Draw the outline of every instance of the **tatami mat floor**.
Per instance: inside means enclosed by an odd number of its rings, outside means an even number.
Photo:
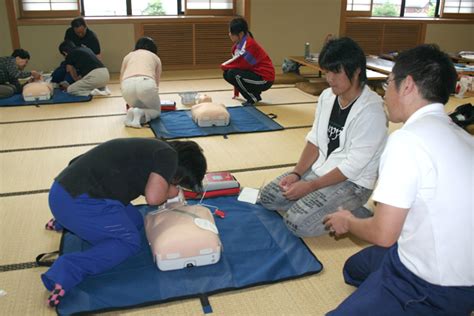
[[[0,296],[0,315],[53,315],[55,311],[46,307],[45,300],[48,294],[42,286],[39,276],[46,269],[35,267],[33,261],[37,254],[57,250],[59,246],[60,234],[44,231],[44,223],[51,217],[47,201],[49,188],[53,179],[74,157],[88,150],[97,144],[118,137],[155,137],[149,128],[131,129],[123,126],[125,100],[121,99],[118,76],[114,75],[109,87],[113,95],[95,98],[90,102],[73,104],[0,108],[0,173],[0,289],[6,292],[6,296]],[[257,188],[293,166],[296,162],[304,145],[304,137],[312,125],[317,98],[295,89],[293,85],[277,85],[263,94],[264,102],[258,107],[262,112],[277,114],[277,120],[286,130],[267,133],[258,133],[231,135],[227,138],[219,136],[193,138],[204,149],[210,171],[231,170],[242,185]],[[214,295],[209,298],[215,315],[321,315],[333,308],[354,290],[343,282],[341,272],[345,259],[365,245],[361,242],[347,237],[336,241],[328,236],[305,238],[305,242],[323,263],[324,269],[320,274],[296,280]],[[185,108],[180,103],[179,91],[200,91],[227,105],[238,105],[240,101],[231,99],[233,89],[222,79],[219,71],[197,70],[164,72],[160,89],[162,99],[177,101],[178,108]],[[111,315],[203,315],[198,298],[111,313]],[[453,99],[447,108],[451,109],[460,104],[474,101]],[[144,203],[144,198],[139,198],[136,203]],[[392,130],[398,127],[392,124]]]

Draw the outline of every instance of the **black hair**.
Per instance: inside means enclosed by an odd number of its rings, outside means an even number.
[[[253,38],[252,34],[249,30],[247,21],[242,17],[237,17],[233,19],[232,19],[229,25],[229,32],[233,35],[239,35],[241,31],[242,33],[243,31],[244,35],[248,34]]]
[[[361,47],[353,39],[346,37],[342,37],[340,38],[332,39],[327,42],[322,49],[319,55],[319,59],[318,61],[321,68],[325,70],[338,73],[343,70],[352,83],[353,76],[357,69],[360,69],[359,78],[359,82],[362,87],[367,82],[366,67],[366,57]]]
[[[12,52],[11,57],[18,57],[22,59],[30,59],[30,55],[29,52],[23,49],[19,48],[20,49],[16,49]]]
[[[438,102],[444,104],[449,100],[450,93],[454,93],[457,79],[457,74],[453,63],[448,55],[440,50],[438,46],[434,44],[424,44],[400,53],[396,59],[392,72],[396,87],[399,88],[402,81],[408,76],[412,77],[422,97],[426,100],[432,102]]]
[[[157,46],[153,39],[150,37],[142,37],[136,42],[135,49],[135,50],[142,49],[147,50],[155,54],[157,54],[158,50]]]
[[[83,17],[77,17],[73,19],[70,24],[72,28],[76,28],[82,26],[87,27],[85,20]]]
[[[206,159],[203,154],[202,150],[196,142],[192,141],[169,141],[168,143],[178,154],[178,167],[174,179],[177,183],[185,188],[190,189],[196,192],[202,192],[202,181],[207,169],[207,164]]]
[[[60,54],[64,55],[64,53],[65,53],[69,54],[76,46],[72,41],[66,40],[59,45],[58,49],[60,53]]]

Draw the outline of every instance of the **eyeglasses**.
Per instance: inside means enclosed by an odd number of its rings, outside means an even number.
[[[388,77],[387,78],[382,84],[382,87],[385,92],[388,88],[389,83],[394,80],[396,79]]]

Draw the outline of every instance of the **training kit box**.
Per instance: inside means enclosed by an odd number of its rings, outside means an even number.
[[[176,102],[169,100],[161,100],[161,110],[164,111],[172,111],[176,110]]]
[[[213,215],[208,208],[201,205],[186,205],[185,202],[171,202],[162,206],[155,212],[148,213],[145,217],[145,229],[147,238],[155,261],[159,269],[163,271],[182,269],[187,267],[202,266],[216,263],[220,260],[220,256],[222,247],[218,232]]]
[[[225,171],[221,172],[210,172],[206,174],[203,180],[203,187],[205,192],[204,194],[206,198],[221,196],[232,195],[238,195],[240,192],[240,184],[230,172]],[[192,199],[201,197],[203,193],[198,193],[191,191],[185,191],[184,194],[186,198]]]

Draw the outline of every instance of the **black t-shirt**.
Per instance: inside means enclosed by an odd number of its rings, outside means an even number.
[[[345,108],[341,109],[338,101],[338,97],[336,97],[332,110],[331,115],[329,121],[327,132],[329,140],[328,146],[328,150],[327,157],[340,145],[339,140],[340,135],[343,130],[346,121],[353,104],[355,103],[357,99],[355,100]]]
[[[96,55],[100,54],[101,51],[99,41],[95,33],[88,28],[87,28],[85,36],[82,38],[78,37],[75,33],[72,27],[71,27],[66,30],[64,39],[67,40],[74,42],[76,46],[80,47],[84,46],[90,48]]]
[[[154,172],[160,175],[169,183],[175,175],[178,163],[177,152],[165,142],[155,139],[133,138],[111,140],[97,146],[84,154],[73,159],[68,166],[55,178],[65,189],[70,194],[74,197],[86,193],[95,198],[104,198],[117,200],[126,205],[141,195],[144,195],[145,189],[150,173]]]
[[[83,76],[87,75],[90,72],[95,69],[105,67],[104,65],[89,48],[83,47],[76,47],[67,54],[65,61],[66,65],[70,65],[74,66],[79,73]]]

